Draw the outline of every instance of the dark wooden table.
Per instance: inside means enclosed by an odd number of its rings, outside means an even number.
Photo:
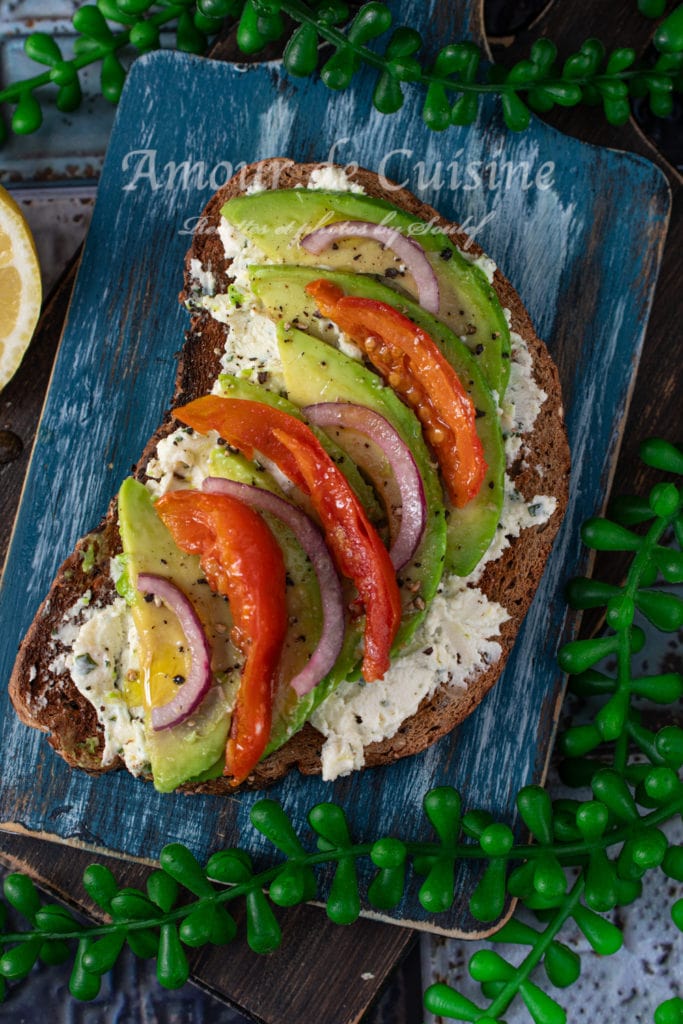
[[[287,940],[282,949],[268,958],[254,957],[242,939],[228,949],[206,949],[194,955],[192,975],[198,984],[267,1024],[307,1024],[314,1019],[330,1024],[351,1024],[362,1019],[396,965],[416,941],[410,930],[362,919],[348,929],[330,925],[321,909],[301,907],[286,913],[285,929]],[[646,486],[648,476],[637,456],[639,441],[655,434],[679,441],[683,439],[681,411],[681,318],[683,314],[683,241],[680,175],[664,155],[633,123],[617,130],[605,124],[600,114],[584,109],[554,115],[548,119],[565,132],[597,144],[634,151],[658,163],[668,176],[675,200],[660,278],[619,455],[615,457],[614,488],[629,491]],[[77,254],[45,306],[34,341],[19,373],[0,396],[0,565],[4,558],[77,266]],[[613,45],[638,43],[641,52],[648,46],[652,26],[638,15],[634,0],[606,0],[586,6],[554,0],[527,31],[489,41],[496,58],[508,63],[526,54],[530,40],[542,34],[560,42],[564,54],[591,35],[608,37]],[[79,899],[81,874],[93,856],[30,837],[1,833],[0,863],[28,873],[65,901],[87,911],[93,909]],[[114,870],[126,884],[139,885],[147,871],[136,864],[109,859]],[[216,45],[215,58],[235,59],[234,33],[229,33]],[[395,1021],[414,1019],[397,1006]],[[532,6],[528,3],[512,5],[521,14]],[[325,948],[334,950],[334,958],[318,956]],[[496,4],[499,23],[503,4]]]

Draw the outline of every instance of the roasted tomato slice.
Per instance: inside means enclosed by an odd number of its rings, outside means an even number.
[[[318,279],[307,286],[306,291],[315,299],[322,314],[330,319],[360,347],[385,380],[416,413],[422,422],[426,438],[438,461],[449,498],[456,507],[462,507],[480,491],[487,469],[482,446],[475,427],[476,410],[453,368],[427,333],[386,303],[356,296],[346,296],[338,286],[328,280]]]
[[[310,499],[321,523],[338,571],[354,583],[365,612],[365,645],[362,670],[366,682],[381,678],[389,667],[391,646],[400,625],[401,603],[395,571],[387,551],[346,479],[306,424],[282,411],[261,403],[243,399],[232,399],[209,395],[176,410],[178,419],[202,433],[214,429],[230,444],[238,448],[251,458],[255,450],[276,464]]]
[[[262,756],[270,736],[274,700],[280,680],[279,665],[287,628],[285,567],[282,552],[270,529],[258,513],[232,497],[185,490],[165,494],[155,505],[157,512],[181,549],[197,556],[211,588],[228,598],[234,624],[232,640],[246,657],[226,752],[226,774],[233,777],[235,785],[245,780]]]

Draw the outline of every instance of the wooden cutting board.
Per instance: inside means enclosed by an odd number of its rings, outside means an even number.
[[[293,774],[268,794],[280,800],[305,834],[306,809],[321,800],[335,799],[347,809],[354,836],[360,840],[388,833],[418,838],[431,835],[421,811],[421,797],[432,785],[455,784],[469,806],[484,806],[513,821],[513,797],[520,786],[543,778],[561,685],[553,654],[566,629],[561,583],[582,568],[577,524],[602,504],[650,308],[670,202],[664,175],[640,157],[588,147],[537,122],[520,137],[505,131],[494,100],[484,103],[476,126],[435,136],[420,122],[420,94],[411,91],[401,116],[387,119],[369,109],[373,74],[360,73],[352,91],[335,97],[316,81],[294,82],[276,65],[230,67],[176,54],[154,54],[136,62],[124,92],[101,181],[98,200],[33,455],[0,594],[0,615],[5,635],[0,678],[8,678],[15,649],[58,565],[80,535],[95,525],[166,408],[173,389],[174,359],[187,318],[176,302],[190,232],[207,198],[239,164],[268,156],[359,163],[402,182],[448,217],[466,224],[515,285],[561,369],[574,467],[570,510],[539,592],[503,680],[461,728],[421,756],[329,785]],[[166,841],[184,841],[202,859],[219,846],[244,845],[261,861],[272,855],[247,823],[254,794],[223,798],[162,796],[123,773],[92,779],[68,769],[50,750],[43,737],[17,723],[3,690],[1,714],[3,761],[0,770],[0,822],[68,842],[153,861]],[[431,921],[411,892],[392,916],[395,921],[457,935],[478,930],[465,909],[475,875],[463,867],[455,910]],[[404,16],[431,37],[454,38],[457,32],[443,24],[445,5],[413,4]]]

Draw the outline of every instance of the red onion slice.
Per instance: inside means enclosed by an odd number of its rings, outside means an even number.
[[[323,622],[322,632],[315,650],[305,666],[290,682],[296,693],[302,697],[316,686],[330,671],[338,659],[342,646],[345,628],[342,588],[335,567],[320,530],[304,512],[273,493],[255,486],[221,478],[210,477],[203,482],[203,490],[210,493],[227,494],[257,509],[271,514],[279,519],[291,530],[309,558],[317,577],[321,595]]]
[[[173,727],[187,719],[201,702],[211,688],[213,681],[211,670],[211,650],[200,621],[192,604],[182,591],[167,578],[148,573],[139,573],[137,580],[137,590],[144,594],[150,594],[164,602],[177,617],[186,639],[190,654],[190,670],[187,678],[171,701],[159,707],[154,707],[151,712],[152,727],[156,730]]]
[[[339,239],[350,237],[363,237],[377,241],[391,249],[404,264],[414,279],[420,305],[430,313],[438,314],[440,305],[440,297],[438,280],[423,247],[413,239],[404,236],[397,230],[387,225],[363,221],[338,221],[309,233],[301,241],[302,247],[312,254],[318,255]]]
[[[383,416],[368,408],[352,403],[332,402],[312,405],[304,408],[303,412],[311,423],[319,427],[337,427],[353,429],[364,435],[381,450],[389,462],[401,499],[401,510],[400,525],[389,552],[393,565],[397,570],[403,567],[415,553],[426,528],[427,512],[423,482],[411,451],[394,428]]]

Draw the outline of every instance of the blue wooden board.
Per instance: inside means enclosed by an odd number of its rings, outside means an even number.
[[[486,807],[512,822],[514,792],[544,774],[561,682],[553,655],[561,638],[567,635],[561,584],[584,565],[577,525],[603,503],[648,314],[670,206],[664,175],[640,157],[591,148],[536,122],[522,136],[506,132],[494,99],[485,101],[476,126],[436,135],[420,119],[420,93],[412,91],[400,116],[385,118],[370,110],[371,73],[360,73],[353,89],[342,95],[330,94],[320,82],[289,80],[276,65],[230,66],[162,52],[136,61],[124,92],[105,163],[94,216],[32,459],[0,594],[2,628],[0,822],[135,857],[156,859],[165,842],[182,840],[202,859],[218,848],[238,843],[250,849],[257,861],[271,859],[271,850],[251,828],[247,815],[258,794],[242,793],[226,798],[162,795],[122,771],[95,778],[69,769],[50,749],[43,735],[18,723],[4,689],[19,642],[59,565],[79,536],[95,525],[168,406],[187,316],[177,303],[184,256],[196,218],[210,195],[242,163],[275,155],[324,162],[336,142],[336,162],[357,162],[405,184],[448,217],[466,224],[515,285],[561,369],[574,467],[570,508],[543,581],[503,679],[461,728],[419,756],[329,784],[293,773],[271,791],[307,835],[306,810],[319,800],[337,800],[345,807],[358,840],[389,833],[422,838],[431,834],[420,807],[424,791],[437,784],[455,784],[469,806]],[[459,898],[452,912],[430,921],[414,897],[406,897],[392,919],[452,934],[476,931],[465,906],[475,875],[464,867],[457,880]]]

